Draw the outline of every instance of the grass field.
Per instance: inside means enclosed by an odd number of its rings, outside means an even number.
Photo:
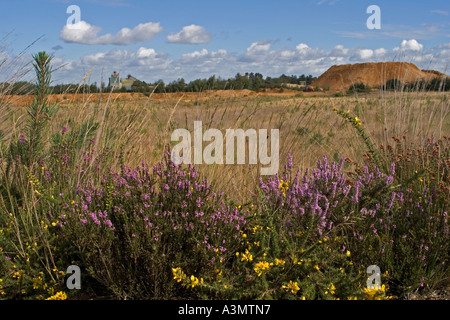
[[[174,129],[185,128],[192,132],[194,121],[202,121],[204,130],[215,128],[225,133],[225,129],[280,129],[280,162],[287,158],[288,153],[292,154],[296,168],[301,171],[314,166],[323,155],[337,161],[343,156],[361,165],[367,150],[355,129],[332,111],[335,107],[360,118],[365,129],[375,144],[387,146],[396,144],[392,137],[406,137],[405,144],[420,144],[433,135],[437,139],[450,134],[450,106],[446,93],[430,92],[388,92],[378,91],[363,95],[338,97],[330,96],[259,96],[236,97],[235,93],[225,91],[220,98],[190,98],[186,102],[182,94],[174,96],[169,94],[165,99],[152,99],[140,94],[103,94],[100,101],[100,94],[79,94],[76,102],[62,101],[47,133],[47,140],[64,126],[73,128],[89,120],[99,123],[102,127],[101,143],[103,147],[123,148],[128,165],[136,165],[142,160],[149,164],[155,164],[161,159],[166,145],[170,144],[171,134]],[[248,165],[203,165],[198,168],[215,185],[236,197],[236,201],[243,201],[251,194],[258,179],[259,166]],[[20,104],[3,106],[0,130],[6,134],[6,138],[17,136],[26,118],[27,105]]]
[[[0,96],[0,298],[21,299],[109,298],[115,299],[377,299],[427,297],[438,292],[444,298],[449,286],[448,258],[448,219],[450,187],[450,103],[445,93],[373,91],[367,94],[338,97],[330,95],[237,96],[232,93],[218,97],[186,99],[181,95],[159,98],[142,96],[98,95],[81,94],[76,102],[66,99],[52,104],[47,89],[44,81],[25,104],[6,95]],[[177,166],[167,152],[172,132],[180,127],[193,131],[194,121],[202,121],[204,129],[280,129],[280,169],[278,174],[260,177],[258,165],[219,165]],[[82,269],[82,290],[67,290],[66,268],[75,264]],[[366,269],[375,264],[381,269],[380,284],[368,286]],[[37,58],[36,74],[45,74],[45,55]]]

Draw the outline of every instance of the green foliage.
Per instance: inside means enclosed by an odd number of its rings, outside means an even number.
[[[27,128],[29,138],[25,143],[24,147],[28,152],[22,159],[29,167],[33,164],[34,160],[42,151],[42,135],[48,123],[51,119],[56,111],[56,105],[48,103],[48,94],[50,93],[51,75],[52,71],[51,66],[51,60],[53,59],[44,52],[40,52],[33,56],[34,61],[33,65],[35,70],[37,81],[34,96],[35,98],[28,110]]]
[[[400,91],[402,88],[402,84],[400,80],[396,79],[389,79],[388,81],[387,79],[385,86],[385,90],[391,90]]]
[[[370,92],[370,87],[366,85],[363,83],[355,83],[350,86],[347,92],[347,94],[360,93],[365,93]]]

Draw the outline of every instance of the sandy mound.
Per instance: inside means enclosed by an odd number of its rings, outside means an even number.
[[[382,63],[369,63],[338,65],[334,65],[318,78],[313,84],[323,88],[328,87],[333,91],[347,91],[352,84],[357,83],[363,83],[373,88],[379,87],[381,85],[385,84],[388,79],[397,79],[404,83],[413,83],[418,80],[423,79],[429,80],[436,77],[447,76],[439,72],[432,70],[421,70],[411,63],[403,62],[384,62]]]

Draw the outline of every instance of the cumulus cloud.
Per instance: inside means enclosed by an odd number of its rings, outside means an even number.
[[[371,58],[373,55],[373,50],[369,49],[359,49],[357,52],[357,54],[361,60],[365,60]]]
[[[304,53],[311,49],[307,44],[301,43],[296,46],[296,50],[302,53]]]
[[[156,52],[153,48],[148,48],[140,47],[136,53],[137,58],[145,58],[156,57],[157,53]]]
[[[152,39],[155,35],[163,30],[159,23],[150,22],[138,24],[137,26],[132,29],[126,28],[122,28],[119,32],[114,35],[110,34],[98,35],[102,28],[90,24],[84,21],[79,21],[78,23],[66,25],[63,28],[60,33],[60,39],[66,42],[85,44],[105,44],[124,45],[142,42]]]
[[[213,74],[217,73],[218,70],[222,69],[224,65],[228,64],[235,63],[233,56],[229,54],[226,50],[222,49],[215,51],[211,51],[211,52],[206,49],[201,50],[183,54],[179,60],[173,63],[178,66],[177,67],[178,70],[183,70],[188,77],[193,73],[197,72],[199,77],[203,76],[208,77]]]
[[[266,59],[267,61],[268,55],[266,54],[270,53],[271,42],[267,40],[265,41],[260,41],[254,42],[247,48],[245,53],[238,58],[242,61],[251,62],[253,62],[260,61]]]
[[[170,43],[199,44],[205,44],[210,42],[212,37],[210,32],[207,32],[204,27],[193,24],[188,26],[183,27],[181,31],[177,33],[172,33],[167,36],[167,41]]]
[[[208,55],[208,51],[207,49],[203,49],[200,51],[195,51],[190,53],[186,53],[182,55],[182,59],[186,61],[189,61],[197,58],[201,58],[206,56]]]
[[[250,55],[262,53],[266,52],[270,49],[271,45],[270,41],[259,41],[251,44],[246,50],[246,54]]]
[[[413,39],[409,40],[403,40],[400,46],[393,49],[396,51],[420,51],[423,49],[423,45],[418,42],[417,40]]]
[[[387,50],[383,48],[379,48],[374,50],[374,55],[378,57],[380,57],[384,56],[387,52]]]
[[[67,82],[78,81],[84,77],[83,73],[95,67],[91,75],[96,73],[117,71],[123,74],[130,74],[149,83],[162,79],[167,82],[183,77],[187,81],[199,78],[206,78],[212,75],[220,76],[224,78],[233,77],[237,73],[258,72],[266,76],[278,76],[282,74],[310,74],[318,76],[335,64],[393,61],[405,61],[415,63],[420,69],[433,69],[446,73],[446,66],[450,64],[450,43],[442,44],[433,48],[424,48],[422,44],[412,40],[403,40],[396,48],[373,48],[336,46],[328,50],[312,47],[305,43],[295,44],[291,47],[273,48],[270,41],[257,41],[252,43],[240,53],[230,52],[224,49],[215,50],[201,49],[184,53],[180,57],[174,58],[163,52],[159,52],[153,48],[141,47],[135,50],[121,50],[117,49],[86,55],[76,60],[61,61],[66,67],[58,71],[58,78]]]

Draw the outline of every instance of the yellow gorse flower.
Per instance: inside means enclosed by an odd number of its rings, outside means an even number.
[[[244,254],[243,252],[241,255],[241,261],[251,261],[253,260],[253,256],[252,255],[248,250],[247,248]]]
[[[297,282],[294,282],[290,281],[287,285],[283,285],[281,288],[293,294],[296,294],[300,289]]]
[[[275,264],[276,266],[281,265],[283,266],[285,264],[285,260],[279,259],[276,258],[275,260]]]
[[[178,282],[180,282],[186,278],[186,274],[182,271],[180,267],[176,267],[178,268],[172,268],[172,272],[175,280]]]
[[[66,300],[67,298],[67,296],[65,292],[59,291],[61,292],[58,292],[54,295],[53,295],[50,297],[45,300]]]
[[[385,295],[386,291],[386,289],[385,285],[380,286],[375,286],[372,288],[364,288],[364,290],[365,298],[368,300],[378,300],[391,299],[391,297]]]
[[[256,263],[254,267],[254,271],[257,273],[258,277],[262,275],[264,271],[268,270],[273,264],[266,261],[262,261],[257,263]]]
[[[193,275],[192,274],[190,278],[191,282],[191,283],[187,285],[187,288],[191,287],[192,288],[193,288],[199,284],[199,279]]]

